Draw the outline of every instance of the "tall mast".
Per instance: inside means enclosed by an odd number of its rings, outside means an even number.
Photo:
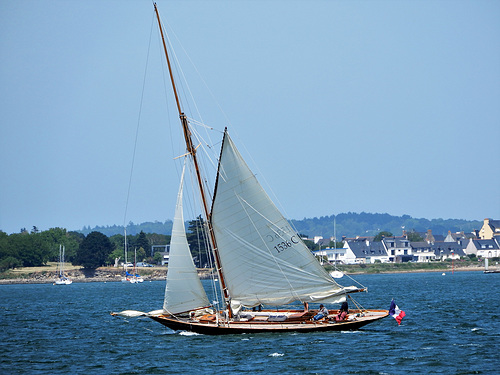
[[[203,183],[196,155],[196,149],[193,145],[191,134],[186,116],[183,112],[180,103],[173,75],[162,26],[156,4],[154,2],[154,8],[156,15],[162,40],[163,46],[173,90],[175,95],[176,103],[186,144],[187,151],[192,157],[195,169],[203,207],[209,231],[209,236],[212,246],[212,252],[214,256],[219,277],[224,297],[229,313],[229,317],[232,317],[232,312],[230,306],[230,299],[223,274],[216,240],[211,223],[211,217]]]

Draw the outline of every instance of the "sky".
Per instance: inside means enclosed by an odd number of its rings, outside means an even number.
[[[347,212],[371,212],[427,218],[480,220],[500,217],[500,1],[225,1],[157,1],[158,7],[187,84],[180,84],[181,100],[187,114],[214,129],[202,144],[217,156],[221,132],[226,127],[253,171],[288,219],[312,218]],[[167,80],[151,1],[74,0],[70,1],[5,0],[0,2],[0,230],[11,234],[34,226],[43,231],[57,226],[75,231],[90,226],[172,220],[178,184],[180,156],[184,150],[171,87]]]

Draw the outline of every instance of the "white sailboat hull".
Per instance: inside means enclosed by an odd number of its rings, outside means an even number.
[[[123,277],[121,281],[125,283],[140,283],[144,282],[144,279],[141,277]]]
[[[58,272],[59,278],[54,281],[54,285],[68,285],[72,284],[72,280],[65,276],[64,275],[64,261],[65,247],[61,245],[60,245],[59,249],[59,253]]]
[[[56,280],[54,283],[54,285],[68,285],[72,284],[72,280],[68,279],[59,279],[61,280]]]

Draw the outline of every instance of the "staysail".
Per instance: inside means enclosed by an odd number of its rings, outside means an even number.
[[[219,164],[219,170],[211,217],[225,278],[233,304],[240,304],[247,307],[263,304],[280,305],[299,300],[303,302],[338,302],[343,300],[347,292],[358,289],[354,287],[343,287],[337,284],[319,263],[277,208],[259,183],[240,155],[229,135],[225,132]]]
[[[184,224],[182,198],[183,200],[183,187],[185,168],[184,164],[179,188],[171,238],[167,279],[163,309],[171,314],[176,314],[209,306],[210,304],[206,294],[197,273],[189,248],[186,236]]]

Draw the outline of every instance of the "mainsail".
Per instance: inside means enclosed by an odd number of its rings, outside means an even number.
[[[261,304],[280,305],[299,300],[303,302],[338,302],[343,300],[347,292],[357,290],[356,287],[340,287],[318,262],[271,200],[244,161],[226,131],[225,133],[219,163],[219,169],[211,216],[212,224],[216,238],[225,280],[234,306],[239,304],[249,307]]]
[[[182,198],[183,200],[183,187],[185,168],[184,164],[179,188],[171,238],[167,279],[163,309],[171,314],[176,314],[209,306],[210,304],[206,294],[197,273],[189,248],[186,236],[184,224]]]

